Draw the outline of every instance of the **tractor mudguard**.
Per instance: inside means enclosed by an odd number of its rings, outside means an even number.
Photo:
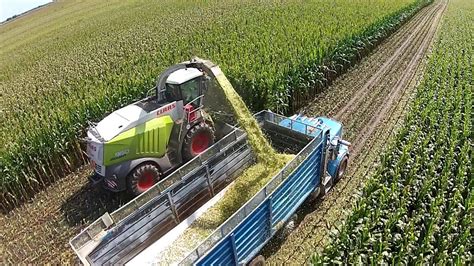
[[[330,175],[334,178],[336,178],[337,171],[340,163],[344,157],[349,155],[349,147],[345,145],[341,144],[339,148],[338,154],[335,160],[329,160],[328,163],[327,170]]]
[[[104,187],[109,190],[116,192],[122,191],[126,190],[126,179],[130,172],[132,171],[139,165],[146,162],[152,162],[158,165],[159,168],[164,174],[172,168],[172,165],[166,153],[163,157],[158,158],[148,157],[135,159],[112,165],[107,167],[104,179]]]

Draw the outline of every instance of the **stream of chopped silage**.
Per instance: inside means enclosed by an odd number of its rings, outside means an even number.
[[[162,252],[154,258],[154,263],[165,264],[175,263],[185,256],[204,240],[242,206],[249,200],[274,176],[294,157],[294,155],[277,153],[266,138],[254,117],[241,98],[233,88],[231,84],[223,74],[217,74],[216,79],[225,95],[225,100],[229,103],[240,128],[247,133],[248,141],[257,159],[257,163],[244,170],[244,172],[231,184],[229,189],[225,193],[222,199],[209,209],[200,217],[195,220],[181,235]]]

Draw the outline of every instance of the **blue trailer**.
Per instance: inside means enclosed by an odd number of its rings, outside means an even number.
[[[285,135],[301,134],[310,137],[309,141],[293,160],[289,163],[274,177],[251,199],[235,213],[211,235],[179,263],[185,265],[193,264],[200,265],[233,265],[249,263],[275,234],[278,230],[282,228],[303,202],[311,195],[315,196],[323,195],[343,176],[348,160],[350,143],[342,140],[342,125],[338,122],[328,118],[310,118],[305,116],[297,115],[288,118],[266,111],[257,114],[256,116],[263,129],[269,134],[279,134],[285,131],[291,131]]]
[[[247,264],[286,222],[309,195],[324,195],[338,179],[342,177],[347,166],[350,144],[342,139],[342,124],[326,117],[314,118],[298,115],[287,117],[268,111],[261,111],[254,116],[272,144],[279,151],[297,155],[253,197],[194,250],[181,261],[182,264]],[[245,169],[255,162],[255,157],[248,143],[246,133],[238,128],[222,123],[217,123],[218,141],[206,151],[179,168],[150,189],[111,214],[106,213],[69,242],[84,265],[125,264],[139,256],[145,256],[143,251],[185,220],[204,204],[231,183]]]

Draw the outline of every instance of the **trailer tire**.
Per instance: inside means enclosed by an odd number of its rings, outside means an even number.
[[[265,264],[265,257],[263,255],[259,255],[257,256],[251,260],[248,264],[250,266],[264,266]]]
[[[214,131],[212,127],[208,124],[204,122],[201,122],[189,129],[184,139],[182,152],[184,161],[188,161],[195,157],[214,144]]]
[[[337,167],[335,182],[338,182],[344,175],[347,167],[348,161],[348,157],[349,156],[345,155],[339,164],[338,169]]]
[[[150,188],[159,181],[161,176],[161,172],[155,164],[151,163],[145,163],[138,166],[128,175],[127,180],[127,193],[135,197],[144,192]]]

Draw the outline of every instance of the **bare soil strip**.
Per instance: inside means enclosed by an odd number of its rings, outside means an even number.
[[[327,115],[328,105],[333,104],[338,107],[332,109],[329,115],[343,122],[345,129],[345,137],[354,144],[351,154],[351,164],[346,177],[338,183],[330,194],[326,195],[325,199],[306,203],[298,213],[295,229],[285,238],[278,238],[265,247],[263,254],[270,264],[277,263],[304,264],[315,250],[319,251],[327,242],[332,230],[336,229],[342,222],[355,202],[365,182],[376,167],[380,153],[403,120],[407,106],[422,73],[422,62],[429,49],[443,13],[447,5],[447,0],[438,1],[422,10],[358,66],[339,79],[325,94],[318,97],[305,112],[310,115]]]
[[[409,21],[404,25],[389,38],[377,48],[373,52],[370,56],[363,59],[362,62],[354,67],[357,71],[358,76],[351,73],[356,70],[350,71],[335,81],[331,88],[324,91],[318,95],[314,102],[314,104],[309,106],[310,113],[320,114],[335,117],[337,113],[345,107],[349,105],[349,101],[359,94],[367,82],[380,68],[380,62],[384,62],[388,61],[396,51],[406,40],[406,36],[412,33],[417,25],[419,25],[422,20],[427,17],[428,13],[432,10],[428,6],[421,10]],[[338,100],[332,102],[330,106],[326,105],[321,105],[320,101],[333,98]],[[334,88],[342,88],[339,90],[334,90]],[[341,90],[345,91],[341,95]]]
[[[423,16],[416,27],[406,39],[402,43],[390,57],[389,59],[384,62],[382,66],[378,69],[376,73],[369,78],[367,82],[363,85],[361,89],[357,90],[355,94],[346,105],[337,112],[334,116],[337,119],[341,119],[347,114],[353,113],[354,110],[360,105],[362,101],[365,101],[368,93],[372,91],[368,89],[370,89],[379,83],[386,73],[393,69],[400,57],[407,48],[413,47],[413,42],[415,41],[415,37],[419,35],[419,33],[428,20],[430,15],[435,11],[430,9],[427,15]]]

